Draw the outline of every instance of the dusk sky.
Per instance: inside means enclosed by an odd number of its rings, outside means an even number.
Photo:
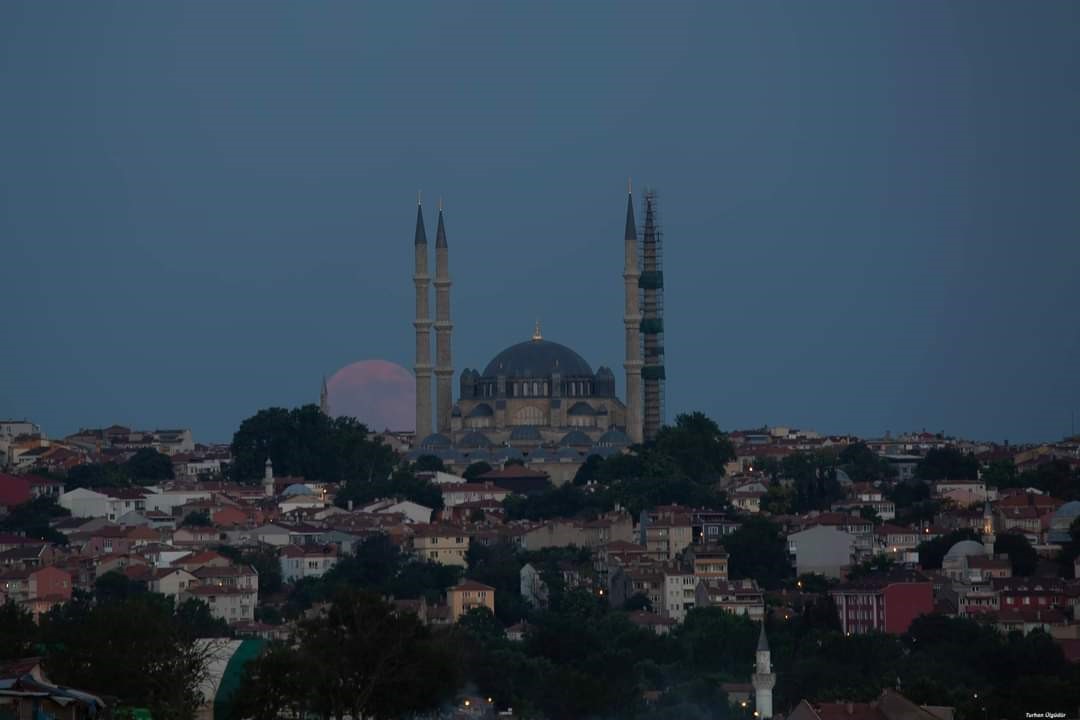
[[[727,430],[771,424],[868,435],[922,429],[1013,442],[1062,437],[1080,400],[1080,3],[995,1],[423,3],[297,2],[0,2],[0,265],[4,287],[0,417],[31,418],[53,437],[91,426],[191,427],[198,441],[228,441],[239,422],[262,407],[317,402],[321,377],[351,362],[377,357],[413,367],[412,240],[418,189],[433,241],[437,198],[444,197],[450,254],[455,370],[482,367],[503,347],[528,338],[540,317],[545,338],[570,345],[592,364],[613,366],[623,395],[622,240],[627,176],[658,191],[665,239],[667,416],[700,408]]]

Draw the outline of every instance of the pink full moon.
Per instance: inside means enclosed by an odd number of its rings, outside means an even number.
[[[413,431],[415,427],[415,381],[412,373],[399,365],[385,360],[371,359],[350,364],[340,369],[327,380],[329,411],[332,416],[348,416],[355,417],[372,431],[380,432],[386,429],[397,431]]]

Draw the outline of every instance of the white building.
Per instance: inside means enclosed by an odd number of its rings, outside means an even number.
[[[283,582],[291,582],[310,577],[319,578],[338,563],[338,551],[332,546],[303,546],[294,544],[286,547],[281,551],[280,562]]]

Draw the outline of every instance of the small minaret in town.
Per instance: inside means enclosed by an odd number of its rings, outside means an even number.
[[[764,627],[764,622],[762,622],[756,653],[756,670],[752,678],[752,682],[755,692],[756,715],[763,720],[773,717],[772,691],[775,685],[776,677],[771,668],[771,655]]]
[[[320,410],[323,415],[329,416],[329,406],[328,391],[325,374],[322,380],[322,384],[320,394],[320,404],[319,402]]]
[[[264,493],[266,497],[274,497],[275,493],[275,485],[272,461],[268,456],[264,468],[264,474],[263,483]]]
[[[984,507],[982,532],[984,549],[989,557],[994,557],[994,547],[996,540],[993,512],[990,504],[988,501]]]
[[[436,432],[449,435],[451,430],[453,364],[452,360],[451,339],[452,328],[450,302],[450,293],[451,283],[448,266],[448,248],[444,224],[442,204],[440,200],[437,227],[435,256],[436,266],[434,281],[436,309],[434,324],[436,351],[434,374],[436,381],[436,401],[435,406]]]
[[[643,442],[642,417],[642,353],[640,332],[641,316],[639,304],[639,279],[641,274],[637,254],[638,241],[632,201],[632,189],[628,184],[628,198],[624,237],[624,251],[625,259],[623,276],[625,287],[624,323],[626,352],[624,366],[626,374],[626,429],[632,443],[639,443]]]
[[[421,205],[418,197],[418,204],[414,242],[414,273],[413,277],[416,293],[416,303],[414,324],[416,340],[414,373],[416,386],[415,393],[416,438],[418,442],[432,433],[432,370],[430,334],[432,323],[430,315],[430,276],[428,270],[428,247]]]

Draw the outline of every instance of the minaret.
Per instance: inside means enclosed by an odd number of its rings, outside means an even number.
[[[990,503],[986,502],[984,507],[983,520],[983,543],[986,554],[990,557],[994,557],[994,548],[996,541],[993,512]]]
[[[773,717],[772,691],[775,685],[776,677],[771,668],[771,655],[764,627],[764,622],[762,622],[756,653],[756,668],[752,678],[752,682],[755,692],[756,715],[763,720]]]
[[[437,432],[449,435],[451,431],[452,389],[452,379],[453,371],[451,345],[450,292],[451,283],[448,268],[448,249],[445,232],[442,206],[440,200],[436,241],[436,269],[434,282],[436,298],[435,332],[436,336],[436,428]]]
[[[624,238],[624,248],[625,260],[623,277],[625,286],[625,300],[624,317],[626,352],[624,366],[626,374],[626,431],[632,443],[642,443],[642,410],[641,372],[642,366],[640,332],[641,315],[639,307],[639,282],[640,272],[637,254],[637,235],[633,209],[632,190],[628,182],[628,197]]]
[[[645,195],[645,216],[642,243],[642,270],[638,285],[641,289],[642,309],[641,327],[643,352],[643,435],[646,441],[654,440],[663,423],[663,398],[665,378],[664,353],[662,246],[661,236],[656,217],[656,197],[654,192],[648,190]]]
[[[266,497],[274,497],[275,493],[275,485],[272,462],[268,456],[264,466],[264,474],[263,483],[264,493]]]
[[[414,271],[414,282],[416,290],[416,311],[414,324],[416,336],[415,363],[414,367],[416,386],[415,398],[416,408],[416,431],[415,435],[417,443],[431,434],[432,426],[431,379],[432,373],[430,332],[432,323],[430,317],[430,277],[428,273],[428,248],[421,206],[418,198],[418,206],[414,245],[415,264]]]
[[[327,384],[325,374],[322,379],[322,384],[320,394],[320,410],[323,415],[329,416],[329,405]]]

